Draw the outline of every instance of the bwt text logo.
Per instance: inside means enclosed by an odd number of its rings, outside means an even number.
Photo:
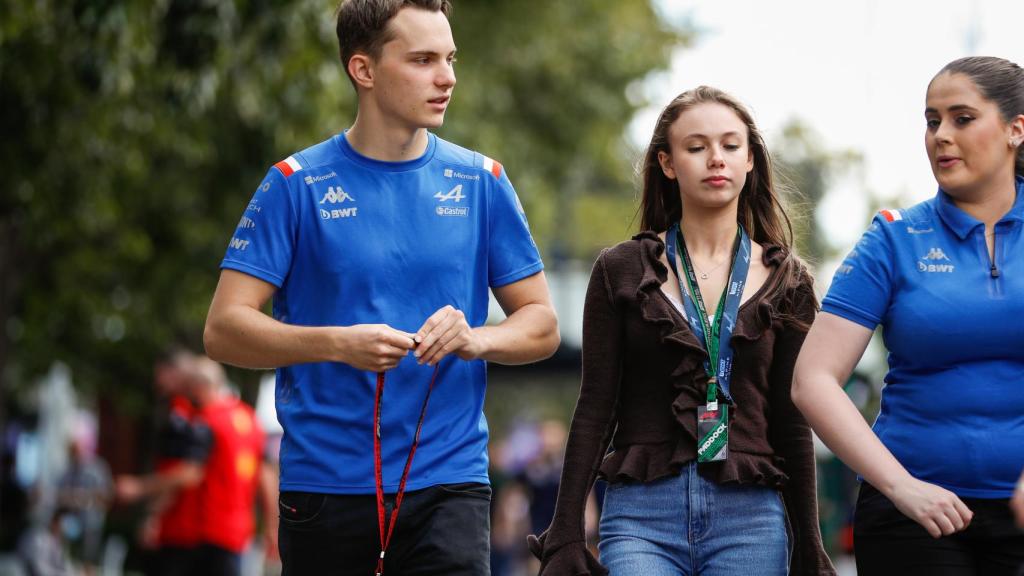
[[[328,191],[319,202],[320,204],[331,203],[331,204],[342,203],[346,201],[355,201],[355,199],[344,191],[340,186],[334,187],[328,187]]]
[[[321,218],[327,220],[332,219],[353,217],[357,216],[358,207],[351,207],[349,208],[328,210],[324,209],[320,209],[320,214]]]
[[[918,269],[922,272],[930,272],[953,273],[955,269],[954,265],[950,264],[927,264],[924,262],[918,261]]]
[[[230,241],[229,246],[230,248],[239,250],[240,251],[245,251],[250,244],[250,240],[242,240],[234,236]]]

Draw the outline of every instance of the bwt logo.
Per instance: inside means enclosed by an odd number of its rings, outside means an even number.
[[[321,218],[327,220],[332,219],[353,217],[357,216],[358,207],[351,207],[351,208],[327,210],[325,209],[320,209],[320,214]]]
[[[250,243],[250,240],[242,240],[234,236],[230,241],[229,246],[230,248],[239,250],[240,251],[245,251]]]

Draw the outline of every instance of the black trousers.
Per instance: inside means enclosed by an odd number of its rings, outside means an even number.
[[[151,576],[241,576],[241,555],[217,546],[209,544],[203,544],[193,548],[165,547],[158,550],[150,560],[146,573]]]
[[[900,512],[893,503],[876,489],[865,482],[861,487],[856,506],[854,525],[854,549],[858,573],[867,576],[1015,576],[1024,575],[1024,535],[1016,526],[1006,499],[961,499],[974,513],[971,524],[963,531],[936,539],[931,537],[924,528]]]
[[[384,576],[486,576],[490,574],[489,559],[489,514],[491,490],[486,484],[466,483],[435,486],[405,494],[393,536],[385,558]],[[282,492],[280,496],[279,545],[283,568],[282,576],[330,575],[335,576],[374,576],[380,549],[376,495],[339,495],[299,492]],[[386,518],[390,518],[394,497],[389,494],[386,499]]]

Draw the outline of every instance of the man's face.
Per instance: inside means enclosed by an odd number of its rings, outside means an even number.
[[[370,94],[386,121],[414,130],[440,127],[456,81],[453,64],[456,49],[448,21],[442,12],[408,7],[400,10],[389,24],[393,39],[383,45],[380,57],[371,61],[374,77],[373,89]]]

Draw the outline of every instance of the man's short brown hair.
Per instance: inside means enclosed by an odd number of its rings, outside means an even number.
[[[413,7],[433,11],[441,11],[447,18],[451,10],[450,0],[343,0],[338,7],[336,21],[336,33],[338,38],[340,59],[347,74],[349,60],[357,53],[364,53],[374,58],[379,57],[384,44],[394,37],[388,25],[390,21],[404,7]]]

